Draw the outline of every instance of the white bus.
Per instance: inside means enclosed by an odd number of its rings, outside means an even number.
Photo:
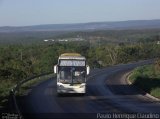
[[[63,53],[65,54],[61,54],[58,59],[58,64],[54,66],[54,73],[57,73],[57,92],[58,94],[71,93],[76,93],[85,94],[86,92],[86,77],[89,73],[90,68],[88,67],[90,66],[86,65],[86,58],[77,53]]]

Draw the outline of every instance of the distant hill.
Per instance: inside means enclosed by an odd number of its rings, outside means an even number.
[[[26,26],[14,27],[8,26],[0,27],[0,32],[17,32],[38,31],[73,31],[96,30],[118,30],[135,29],[147,29],[160,28],[160,20],[130,20],[128,21],[109,22],[97,22],[85,23],[67,24],[52,24],[40,25]]]

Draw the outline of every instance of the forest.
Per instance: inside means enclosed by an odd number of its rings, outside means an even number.
[[[53,71],[53,67],[57,62],[58,56],[63,53],[68,52],[76,52],[81,54],[87,58],[87,61],[89,65],[93,68],[97,68],[104,67],[117,64],[124,63],[146,59],[156,58],[160,56],[160,45],[153,43],[143,43],[129,45],[121,44],[118,45],[114,44],[103,44],[95,46],[96,45],[90,45],[89,42],[85,42],[81,41],[81,42],[76,41],[78,42],[73,42],[55,43],[51,44],[31,45],[27,46],[23,45],[10,45],[0,46],[0,79],[3,80],[11,80],[18,81],[25,78],[33,75],[37,75],[43,73]]]

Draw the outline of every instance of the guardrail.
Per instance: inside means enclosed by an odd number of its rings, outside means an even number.
[[[51,74],[53,74],[53,72],[47,72],[49,73],[44,73],[39,75],[30,77],[19,82],[11,89],[9,99],[10,100],[9,103],[11,103],[10,109],[11,108],[13,109],[11,109],[13,113],[17,113],[18,114],[18,118],[23,119],[24,118],[18,106],[16,98],[15,93],[19,91],[21,85],[27,82],[36,78]]]

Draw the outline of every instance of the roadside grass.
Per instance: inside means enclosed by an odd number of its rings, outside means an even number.
[[[142,66],[135,69],[134,70],[130,76],[129,79],[132,83],[132,84],[137,86],[139,88],[155,97],[160,98],[160,72],[156,70],[154,65],[144,65],[146,66]]]
[[[11,89],[16,85],[16,82],[15,82],[11,80],[0,80],[0,109],[3,108],[5,108],[7,104]],[[25,95],[28,91],[32,87],[36,85],[37,85],[43,81],[53,77],[56,75],[52,74],[48,74],[50,75],[46,75],[36,78],[35,78],[31,80],[29,80],[20,86],[19,90],[16,92],[16,95],[21,96],[21,95]]]

